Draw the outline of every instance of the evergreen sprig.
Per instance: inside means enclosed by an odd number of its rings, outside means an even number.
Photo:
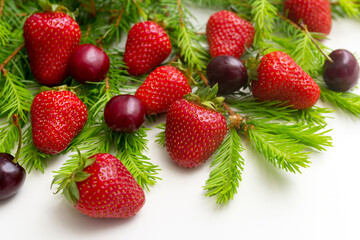
[[[162,14],[162,16],[167,16],[166,19],[167,28],[174,46],[178,48],[180,52],[180,55],[185,63],[190,67],[194,68],[203,69],[205,68],[210,57],[208,52],[200,43],[202,39],[196,32],[195,28],[192,23],[195,19],[184,5],[181,0],[176,1],[172,0],[160,0],[158,9]]]
[[[10,151],[14,148],[17,141],[19,137],[17,127],[9,120],[0,124],[0,152],[5,152],[10,154]]]
[[[246,133],[250,141],[252,147],[257,151],[263,155],[270,163],[279,168],[288,171],[295,173],[297,172],[301,173],[300,168],[304,168],[308,167],[310,162],[309,157],[310,152],[305,150],[307,147],[303,144],[299,143],[285,134],[281,134],[269,132],[266,128],[256,126],[254,127],[249,127],[246,129]]]
[[[155,185],[156,181],[160,179],[157,175],[159,170],[160,170],[158,166],[151,163],[149,158],[143,153],[148,150],[147,145],[148,140],[146,138],[148,129],[141,127],[139,130],[133,133],[118,133],[112,132],[110,138],[114,140],[115,145],[116,155],[123,163],[141,186],[147,189],[151,186]]]
[[[32,93],[29,90],[27,85],[28,81],[25,80],[8,72],[3,75],[0,74],[0,88],[1,86],[0,99],[1,103],[0,109],[1,115],[6,114],[9,120],[13,114],[17,113],[22,121],[26,123],[28,120],[28,114],[30,110],[31,104],[33,97]]]
[[[205,196],[216,197],[217,203],[221,204],[225,204],[229,201],[232,200],[237,191],[239,184],[242,179],[241,175],[243,170],[244,160],[240,154],[245,150],[241,143],[241,139],[235,128],[230,129],[228,134],[219,148],[214,155],[214,159],[210,166],[212,169],[209,177],[205,184],[204,188],[207,192]]]
[[[319,85],[321,86],[321,100],[330,104],[349,113],[353,114],[355,116],[359,117],[360,115],[360,96],[352,92],[335,92],[331,90],[330,91],[327,87]]]
[[[264,48],[268,46],[268,42],[267,44],[266,41],[271,40],[272,34],[274,31],[273,27],[276,20],[277,14],[279,10],[276,7],[280,1],[278,0],[271,1],[265,0],[253,0],[250,2],[251,6],[252,23],[254,24],[255,32],[254,41],[254,45],[260,48]]]

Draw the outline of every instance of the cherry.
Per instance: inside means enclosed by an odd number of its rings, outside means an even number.
[[[137,131],[141,127],[145,120],[146,114],[146,110],[145,106],[140,99],[132,95],[119,95],[112,97],[106,105],[104,111],[104,117],[106,123],[110,129],[116,132],[124,132],[129,133]]]
[[[222,55],[213,58],[209,63],[207,67],[207,74],[209,81],[210,86],[214,86],[217,82],[218,86],[218,93],[221,95],[231,94],[232,93],[247,85],[248,77],[247,70],[243,63],[239,59],[232,56]]]
[[[356,59],[351,52],[343,49],[339,49],[330,53],[329,56],[331,58],[332,62],[330,60],[326,60],[324,64],[323,71],[323,77],[325,82],[329,88],[334,91],[343,92],[347,91],[354,87],[357,83],[359,78],[359,65]]]
[[[8,198],[12,196],[17,193],[24,183],[26,177],[26,173],[23,167],[18,164],[17,161],[20,153],[21,145],[21,130],[19,126],[18,121],[17,115],[13,115],[13,121],[16,126],[19,130],[19,143],[17,151],[15,157],[7,153],[0,153],[0,200]]]
[[[105,78],[108,71],[110,67],[110,61],[108,55],[104,51],[97,47],[91,44],[83,44],[75,48],[69,59],[69,70],[70,76],[74,78],[77,81],[81,83],[92,82],[97,82],[101,81]]]

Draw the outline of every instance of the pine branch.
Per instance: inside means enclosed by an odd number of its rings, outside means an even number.
[[[2,76],[0,76],[0,85],[2,89],[0,96],[0,101],[2,102],[2,106],[0,106],[0,110],[1,114],[0,115],[6,114],[8,119],[14,114],[17,113],[22,121],[26,123],[28,120],[28,113],[30,110],[31,104],[33,97],[32,93],[29,90],[26,84],[28,82],[12,74],[7,72]]]
[[[160,179],[157,175],[159,170],[158,166],[151,163],[149,158],[142,153],[147,149],[147,144],[148,140],[146,140],[147,135],[146,132],[148,130],[143,127],[137,131],[133,133],[116,133],[112,132],[111,137],[115,145],[116,151],[116,155],[135,178],[141,187],[149,189],[149,186],[155,185],[156,181]]]
[[[162,130],[156,135],[156,139],[155,142],[157,143],[161,146],[165,147],[165,123],[161,123],[157,125],[156,128]]]
[[[51,156],[47,154],[45,154],[37,150],[35,146],[33,145],[32,136],[32,127],[28,126],[24,134],[22,151],[21,152],[19,161],[24,168],[30,173],[33,170],[39,170],[44,173],[46,166],[47,168],[46,160],[50,158],[51,158]]]
[[[220,147],[214,155],[214,159],[210,167],[213,168],[210,174],[209,178],[206,182],[204,189],[207,191],[206,196],[216,197],[219,204],[224,204],[233,199],[233,196],[237,193],[237,189],[241,180],[241,174],[243,170],[244,160],[240,154],[244,149],[241,144],[241,140],[236,130],[237,129],[231,129]]]
[[[179,48],[181,57],[186,64],[193,68],[197,68],[202,69],[206,68],[207,64],[209,60],[209,54],[200,43],[201,41],[201,36],[197,35],[193,25],[192,26],[191,20],[195,19],[185,7],[181,0],[160,0],[159,3],[159,11],[165,16],[169,16],[166,18],[167,24],[167,28],[171,39],[175,47]]]
[[[322,101],[329,103],[340,109],[341,109],[357,117],[360,117],[360,96],[354,93],[350,92],[335,92],[322,85],[320,85],[321,91],[321,95],[320,97]]]
[[[339,1],[331,3],[332,11],[333,14],[337,16],[343,17],[343,18],[347,17],[352,18],[359,18],[360,16],[360,3],[359,1],[349,0],[339,0]]]
[[[279,168],[288,171],[295,173],[297,172],[301,173],[300,168],[305,168],[309,166],[309,152],[305,152],[307,146],[303,144],[299,143],[295,140],[290,138],[284,134],[275,134],[268,131],[268,129],[258,126],[249,125],[245,129],[245,134],[249,139],[252,147],[257,151],[263,155],[270,163]]]
[[[19,137],[17,128],[11,121],[7,121],[5,122],[0,124],[0,152],[2,152],[11,153],[8,151],[11,151],[15,146]]]
[[[271,39],[274,28],[274,24],[277,17],[278,10],[276,7],[275,3],[280,2],[277,0],[271,2],[267,0],[253,0],[251,3],[251,7],[252,21],[254,25],[255,31],[254,41],[254,45],[259,48],[265,48],[268,44],[265,42]]]
[[[275,134],[286,135],[288,138],[293,140],[315,150],[321,151],[325,151],[327,147],[332,147],[332,137],[325,135],[332,130],[325,130],[325,125],[316,125],[306,124],[302,122],[297,123],[293,124],[284,124],[283,122],[279,122],[269,121],[268,119],[256,120],[251,119],[248,123],[254,125],[258,128],[259,127],[268,133]]]

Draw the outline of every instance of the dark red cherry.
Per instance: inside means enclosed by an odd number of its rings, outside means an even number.
[[[16,193],[17,193],[24,183],[26,177],[26,173],[24,169],[18,164],[13,162],[14,158],[12,155],[5,153],[0,153],[0,200],[8,198],[12,196]]]
[[[140,99],[132,95],[119,95],[112,97],[106,105],[104,111],[104,117],[106,123],[110,129],[116,132],[123,132],[130,133],[136,131],[141,127],[145,120],[146,114],[146,110],[145,106]]]
[[[243,63],[239,59],[232,56],[222,55],[213,58],[209,63],[207,67],[207,74],[210,86],[214,86],[217,82],[218,86],[218,93],[221,95],[231,94],[232,93],[247,85],[248,77],[247,70]]]
[[[326,60],[324,64],[323,71],[323,76],[324,80],[330,90],[342,92],[347,91],[354,87],[357,83],[359,78],[359,65],[356,59],[352,53],[346,50],[342,49],[338,49],[330,53],[329,56],[333,62]]]
[[[69,72],[70,76],[80,83],[93,82],[97,82],[101,81],[105,78],[110,66],[110,61],[108,55],[104,51],[97,47],[91,44],[83,44],[75,48],[69,59]]]

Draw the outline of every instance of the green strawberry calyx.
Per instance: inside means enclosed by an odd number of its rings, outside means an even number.
[[[208,86],[204,88],[197,90],[196,93],[190,93],[184,96],[185,99],[196,104],[208,109],[210,109],[219,112],[224,112],[223,105],[224,99],[226,98],[217,96],[218,90],[218,85],[216,84],[212,87]]]
[[[70,86],[72,87],[65,85],[60,85],[62,86],[58,86],[52,87],[42,86],[40,87],[40,91],[69,91],[75,94],[77,94],[78,90],[77,91],[78,86]]]
[[[70,173],[69,174],[61,173],[55,176],[52,182],[51,187],[55,184],[59,184],[59,186],[55,194],[61,191],[67,200],[73,204],[76,205],[78,201],[80,198],[80,194],[76,183],[84,181],[91,176],[91,174],[87,172],[84,171],[85,168],[89,166],[95,162],[96,158],[86,158],[82,156],[80,150],[76,149],[78,153],[78,158],[79,160],[77,168],[76,168]]]
[[[45,12],[63,12],[69,15],[70,15],[74,20],[78,12],[71,12],[69,9],[62,5],[58,4],[53,4],[48,0],[37,0],[37,3],[41,9]]]

